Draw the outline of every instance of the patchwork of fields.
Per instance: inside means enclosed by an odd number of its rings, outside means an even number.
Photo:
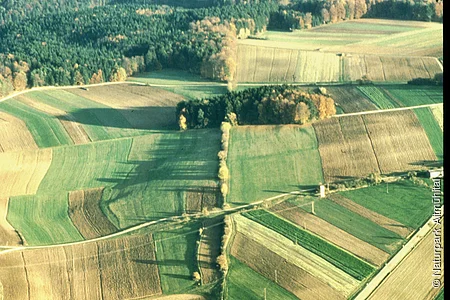
[[[132,76],[127,83],[79,88],[34,90],[0,102],[0,246],[35,246],[0,251],[0,299],[216,299],[224,287],[225,299],[352,299],[433,213],[429,181],[400,180],[357,189],[330,193],[324,199],[312,196],[320,183],[337,183],[374,174],[395,175],[441,166],[443,158],[443,88],[439,86],[415,86],[400,83],[418,77],[430,78],[443,71],[436,56],[442,56],[442,25],[422,22],[360,19],[290,33],[266,32],[267,40],[239,40],[236,78],[248,86],[267,83],[309,83],[298,88],[306,91],[317,90],[319,82],[332,83],[370,79],[375,84],[355,85],[322,85],[335,101],[339,115],[307,125],[259,126],[236,126],[231,128],[226,163],[230,171],[229,190],[220,190],[218,176],[221,135],[219,129],[201,129],[178,131],[175,115],[177,102],[185,99],[208,98],[226,93],[226,84],[209,80],[183,71],[167,70]],[[433,298],[439,292],[427,283],[432,264],[417,263],[433,259],[430,233],[376,289],[369,299]],[[113,239],[89,240],[109,235],[141,223],[178,217]],[[298,190],[309,190],[309,194],[285,196],[255,209],[237,207]],[[228,273],[222,273],[217,258],[225,252]],[[227,192],[226,203],[238,211],[220,211],[224,197]],[[230,225],[224,221],[224,213],[232,213]],[[383,112],[394,107],[402,110]]]
[[[365,78],[374,82],[405,82],[419,77],[424,78],[433,78],[435,74],[443,72],[437,58],[427,57],[413,57],[383,56],[362,54],[342,55],[330,52],[299,50],[268,47],[260,47],[244,45],[239,45],[238,49],[237,80],[241,82],[300,82],[304,83],[325,82],[342,82],[355,81]]]
[[[440,57],[443,53],[443,47],[442,43],[443,35],[443,28],[442,24],[427,22],[370,19],[359,19],[316,27],[306,30],[299,30],[292,32],[269,31],[263,34],[268,40],[261,40],[251,39],[239,40],[239,43],[245,45],[252,45],[260,47],[265,46],[272,46],[275,42],[278,47],[286,49],[313,50],[320,49],[326,51],[338,53],[363,53],[377,55],[393,55],[427,56]]]

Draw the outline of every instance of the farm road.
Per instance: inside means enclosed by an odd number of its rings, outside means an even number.
[[[425,225],[418,230],[414,235],[404,246],[378,273],[362,290],[353,300],[364,300],[368,298],[376,289],[389,275],[394,269],[396,269],[409,253],[414,250],[419,243],[426,234],[435,227],[432,216]],[[442,206],[441,211],[442,219],[444,214],[444,206]]]
[[[0,255],[14,251],[38,249],[53,248],[57,247],[77,245],[100,241],[120,236],[153,225],[168,221],[174,221],[188,217],[190,218],[203,216],[203,213],[195,213],[193,214],[187,214],[183,216],[178,216],[165,218],[140,224],[111,234],[96,238],[92,239],[66,243],[37,246],[0,246]],[[250,207],[274,200],[290,195],[298,195],[304,192],[314,191],[316,189],[305,189],[282,194],[247,204],[235,207],[214,211],[209,212],[209,215],[218,214],[229,212],[242,210]]]

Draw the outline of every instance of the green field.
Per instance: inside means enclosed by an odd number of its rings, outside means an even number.
[[[443,103],[443,87],[435,86],[423,86],[401,85],[394,85],[390,86],[385,86],[383,87],[386,91],[400,102],[405,106],[412,106],[428,104],[439,103]]]
[[[425,187],[416,185],[407,179],[396,183],[391,183],[387,186],[384,184],[377,185],[352,191],[340,192],[341,195],[367,208],[415,229],[419,227],[432,215],[433,207],[431,204],[431,193],[430,189]]]
[[[395,103],[384,94],[379,88],[372,86],[358,86],[357,88],[368,98],[377,106],[381,109],[389,109],[394,108],[399,106]]]
[[[317,255],[323,258],[340,269],[357,279],[362,280],[371,274],[375,269],[370,265],[349,253],[327,242],[319,237],[308,232],[283,219],[278,217],[267,211],[263,210],[259,210],[257,211],[253,211],[243,214],[247,217],[281,234]]]
[[[280,300],[298,299],[294,295],[265,277],[256,272],[246,265],[242,263],[234,257],[230,255],[230,265],[226,280],[227,294],[229,300],[242,300],[240,299],[257,300],[264,299],[264,289],[266,289],[266,293],[267,299]]]
[[[312,126],[303,127],[297,126],[244,126],[231,129],[230,145],[227,164],[230,170],[230,193],[226,200],[232,204],[248,203],[284,193],[307,188],[315,188],[323,179],[321,164],[316,137]]]
[[[107,106],[74,94],[61,90],[55,90],[57,91],[35,92],[29,93],[25,96],[51,106],[71,114],[75,121],[82,124],[86,132],[92,141],[104,140],[136,135],[146,133],[146,131],[133,129],[132,126],[119,111]]]
[[[429,108],[423,108],[419,109],[415,109],[414,111],[419,120],[427,135],[431,145],[436,155],[439,160],[443,160],[443,156],[444,152],[443,147],[444,142],[443,137],[443,133],[440,127],[433,114]]]
[[[189,190],[195,191],[205,186],[216,186],[218,162],[217,158],[220,142],[219,130],[213,129],[150,135],[132,138],[128,138],[53,149],[53,157],[51,165],[40,185],[34,200],[27,202],[26,210],[13,199],[8,215],[12,225],[18,228],[28,228],[32,229],[23,233],[26,240],[32,243],[34,234],[31,230],[41,223],[43,231],[56,230],[53,236],[41,239],[38,243],[65,242],[74,237],[70,229],[74,226],[58,221],[67,217],[68,191],[99,187],[105,187],[101,204],[102,209],[109,219],[119,228],[124,228],[143,222],[181,214],[185,212],[185,193]],[[54,206],[46,212],[43,206],[49,204],[48,198],[53,198]],[[35,214],[35,209],[40,214]]]
[[[64,193],[53,193],[42,196],[19,196],[10,198],[7,218],[10,224],[22,234],[29,245],[41,245],[59,243],[83,240],[83,238],[73,224],[68,215],[68,195]]]
[[[192,288],[196,284],[192,278],[193,272],[198,271],[196,260],[196,242],[199,237],[199,233],[200,223],[193,223],[171,230],[167,230],[154,233],[154,238],[156,246],[156,257],[160,275],[161,285],[163,293],[182,293]]]
[[[10,100],[0,103],[0,111],[6,112],[24,121],[26,124],[37,145],[42,148],[64,145],[69,145],[73,143],[71,139],[60,122],[55,118],[32,108],[14,99],[10,99]]]
[[[371,244],[376,247],[390,254],[394,253],[403,241],[403,238],[397,234],[380,226],[372,221],[361,216],[327,199],[321,199],[315,202],[315,212],[317,216],[356,237]],[[310,213],[310,209],[308,206],[308,210]]]

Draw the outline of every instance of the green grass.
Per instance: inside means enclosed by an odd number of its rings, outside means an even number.
[[[10,198],[7,219],[25,238],[26,242],[30,245],[41,245],[59,243],[83,240],[83,238],[75,227],[67,214],[68,208],[68,194],[64,193],[55,193],[51,195],[39,196],[19,196]]]
[[[193,272],[197,271],[196,256],[196,243],[199,237],[199,233],[200,223],[192,223],[179,228],[154,233],[154,237],[156,246],[156,257],[159,270],[161,285],[163,293],[181,293],[193,287],[195,283],[192,279]]]
[[[37,145],[41,148],[73,144],[71,139],[60,122],[55,118],[32,108],[14,99],[10,99],[10,100],[0,103],[0,110],[10,114],[24,121],[26,124]]]
[[[384,228],[377,224],[343,207],[328,199],[322,199],[315,202],[315,212],[317,216],[362,240],[367,242],[380,249],[388,253],[393,254],[400,245],[403,240],[403,238],[397,234]]]
[[[253,211],[243,214],[247,217],[283,235],[293,241],[298,243],[303,247],[326,260],[335,266],[357,279],[362,280],[371,274],[375,269],[370,265],[349,253],[306,231],[283,219],[278,217],[267,211],[263,210],[259,210],[257,211]]]
[[[128,81],[140,82],[158,85],[177,85],[202,84],[209,83],[212,85],[220,85],[220,82],[213,81],[209,79],[204,78],[197,74],[190,73],[186,71],[179,70],[173,69],[164,69],[164,70],[145,73],[140,73],[136,76],[130,77],[129,76]]]
[[[312,126],[305,127],[291,126],[246,126],[232,129],[227,163],[230,170],[230,192],[226,200],[232,204],[248,203],[280,194],[306,188],[316,187],[319,182],[323,182],[323,175],[316,137]]]
[[[258,273],[234,257],[230,255],[230,265],[227,277],[227,294],[229,300],[239,300],[243,299],[250,300],[259,300],[264,299],[264,289],[266,289],[266,293],[267,299],[276,300],[293,300],[298,298],[283,288]]]
[[[81,123],[86,132],[93,141],[103,140],[123,137],[137,135],[148,132],[146,131],[133,129],[132,126],[119,111],[107,106],[74,94],[61,90],[56,91],[34,92],[28,94],[25,96],[67,112],[71,114],[77,122]]]
[[[379,88],[372,86],[358,86],[357,88],[367,97],[377,106],[381,109],[389,109],[397,107],[399,107],[384,94]]]
[[[66,203],[68,191],[100,187],[104,187],[101,205],[102,209],[109,219],[119,228],[124,228],[144,222],[181,214],[185,212],[185,195],[188,190],[196,191],[205,186],[216,186],[218,163],[217,155],[220,143],[220,133],[218,129],[209,130],[193,130],[185,132],[176,132],[97,142],[75,146],[54,148],[51,166],[38,188],[36,201],[30,207],[39,206],[41,199],[54,198],[55,203]],[[21,215],[30,228],[36,227],[33,216]],[[9,213],[13,216],[21,216],[20,207],[12,206]],[[48,228],[60,226],[53,223],[53,216],[48,217]],[[62,236],[58,242],[67,241],[69,234]],[[14,227],[18,218],[11,221]],[[23,233],[27,241],[29,233]],[[31,215],[32,209],[26,212]],[[67,209],[60,209],[64,211],[67,215]]]
[[[444,143],[443,138],[443,134],[441,128],[435,118],[433,114],[429,108],[422,108],[420,109],[415,109],[414,111],[419,120],[427,135],[431,145],[435,153],[439,160],[443,160],[443,145]]]
[[[421,226],[433,213],[433,207],[431,201],[432,194],[430,189],[425,187],[416,185],[407,179],[399,182],[389,184],[388,189],[388,193],[386,193],[386,184],[382,184],[352,191],[340,192],[341,195],[367,208],[415,229]]]
[[[439,103],[443,103],[443,87],[435,86],[423,86],[401,85],[384,86],[384,88],[394,97],[400,102],[406,106],[412,106],[428,104]]]

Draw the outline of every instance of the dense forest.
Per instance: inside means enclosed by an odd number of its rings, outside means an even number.
[[[210,99],[200,99],[188,101],[181,101],[177,106],[177,120],[181,128],[196,128],[219,127],[222,121],[226,121],[242,125],[249,124],[305,124],[318,119],[323,119],[336,114],[335,104],[333,99],[326,95],[326,90],[322,88],[317,93],[298,90],[294,86],[284,85],[278,86],[274,85],[248,89],[237,92],[229,92],[224,95],[214,97]]]
[[[391,0],[196,0],[191,1],[171,0],[51,0],[47,1],[27,0],[0,0],[0,89],[0,96],[29,87],[49,85],[72,85],[124,80],[133,73],[171,68],[183,69],[215,80],[228,81],[231,89],[235,84],[235,76],[237,57],[236,38],[245,38],[269,28],[287,30],[302,29],[343,20],[364,17],[387,17],[405,19],[443,21],[443,1],[425,0],[415,1]],[[206,7],[192,8],[147,4],[152,3],[191,6],[201,5]]]

